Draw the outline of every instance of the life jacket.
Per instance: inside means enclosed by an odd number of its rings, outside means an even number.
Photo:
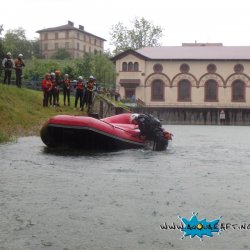
[[[13,68],[13,61],[11,59],[7,59],[4,65],[4,66],[6,69],[10,69]]]
[[[80,81],[78,81],[76,85],[76,90],[81,91],[83,91],[84,87],[84,83]]]
[[[56,84],[58,87],[61,83],[62,82],[59,76],[56,76],[55,79]]]
[[[95,83],[91,81],[87,83],[87,90],[89,91],[93,91],[95,88]]]
[[[63,84],[65,88],[67,88],[71,86],[71,81],[68,79],[64,79]]]
[[[53,86],[51,80],[46,80],[46,85],[47,91],[51,91],[51,90]]]
[[[50,79],[46,79],[42,80],[42,87],[43,91],[46,91],[47,92],[51,90],[52,88],[52,83]]]
[[[51,78],[51,80],[53,87],[56,87],[57,83],[56,84],[56,79],[55,78]]]
[[[25,65],[23,61],[19,59],[16,59],[15,62],[15,68],[18,69],[23,69],[21,68],[25,66]]]

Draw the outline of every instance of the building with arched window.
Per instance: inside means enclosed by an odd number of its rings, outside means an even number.
[[[226,118],[231,121],[245,120],[250,121],[250,47],[246,46],[224,46],[221,44],[184,44],[180,46],[154,47],[148,47],[137,50],[128,50],[118,55],[113,58],[116,64],[116,70],[117,76],[116,83],[116,87],[119,92],[122,99],[128,99],[132,96],[148,110],[156,112],[169,112],[170,117],[176,110],[185,112],[184,117],[190,120],[199,121],[201,117],[208,123],[217,123],[219,118],[219,112],[225,109]]]

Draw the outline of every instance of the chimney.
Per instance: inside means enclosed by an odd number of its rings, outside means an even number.
[[[83,31],[84,31],[84,26],[80,25],[79,24],[79,29]]]
[[[70,21],[68,21],[68,25],[69,25],[74,27],[74,23]]]

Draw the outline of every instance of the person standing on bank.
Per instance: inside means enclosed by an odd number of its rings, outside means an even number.
[[[84,83],[83,78],[84,77],[80,76],[79,75],[78,80],[75,87],[76,88],[75,101],[75,106],[74,110],[76,110],[78,102],[78,99],[80,99],[80,111],[83,111],[82,104],[83,99]]]
[[[64,103],[64,107],[66,104],[66,97],[67,95],[68,106],[70,106],[70,94],[71,86],[71,82],[69,78],[69,76],[70,75],[66,74],[65,73],[63,83],[63,87]]]
[[[20,53],[15,61],[14,65],[16,72],[16,83],[17,87],[21,88],[22,82],[22,68],[25,67],[25,64],[23,60],[23,55],[21,54]]]
[[[56,105],[56,85],[55,74],[56,73],[52,72],[51,71],[50,76],[52,84],[52,88],[51,93],[49,98],[49,102],[50,106],[51,106],[55,107]]]
[[[47,72],[43,80],[42,81],[42,89],[44,94],[43,103],[43,107],[48,107],[49,98],[51,94],[51,91],[53,86],[50,78],[50,74],[48,73]]]
[[[59,106],[60,106],[59,102],[60,90],[60,86],[62,82],[61,78],[61,74],[60,70],[56,70],[55,72],[55,76],[56,92],[56,104],[54,105]]]
[[[6,80],[9,86],[11,81],[11,76],[12,70],[14,66],[14,63],[11,57],[11,53],[9,52],[8,52],[2,62],[2,65],[4,69],[4,83],[6,83]]]
[[[92,111],[93,95],[93,91],[95,91],[96,87],[95,81],[96,83],[96,78],[92,76],[91,77],[90,75],[89,80],[86,85],[86,88],[83,100],[83,107],[85,103],[86,104],[88,113],[90,113]]]

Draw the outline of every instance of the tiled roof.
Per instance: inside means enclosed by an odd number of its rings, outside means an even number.
[[[250,46],[164,46],[160,47],[147,47],[136,50],[137,53],[149,59],[156,60],[250,60]]]
[[[57,31],[76,30],[80,32],[82,32],[89,35],[96,37],[104,41],[106,41],[106,40],[100,37],[85,31],[85,30],[80,29],[73,26],[69,24],[68,24],[60,26],[48,28],[36,31],[38,33],[46,32]]]

